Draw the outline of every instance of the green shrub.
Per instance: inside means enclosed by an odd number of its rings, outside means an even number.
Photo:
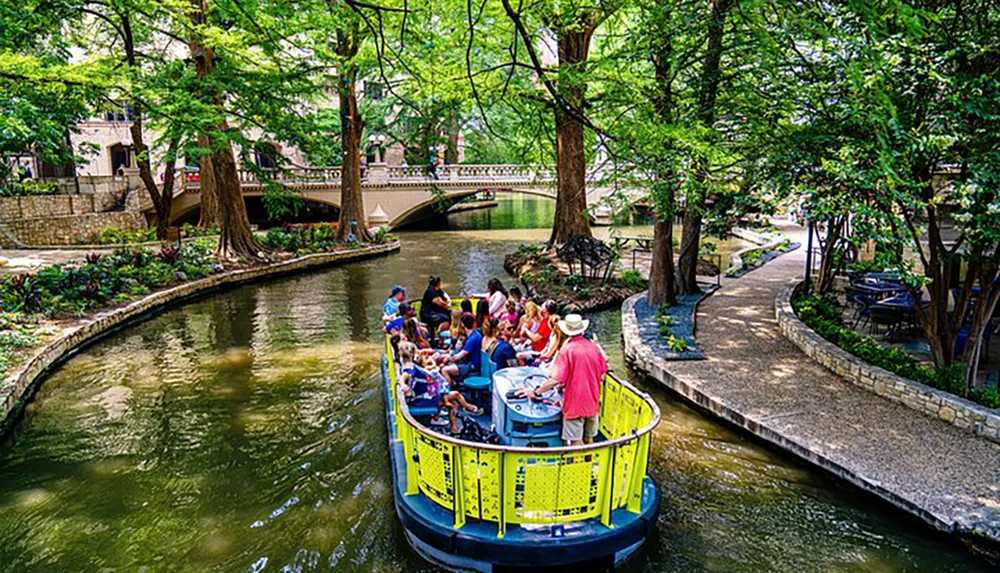
[[[122,229],[111,227],[106,227],[91,237],[91,242],[97,244],[126,244],[152,242],[156,240],[156,228],[149,228],[140,230]]]
[[[314,253],[329,252],[337,248],[336,236],[338,227],[329,223],[319,223],[317,224],[290,224],[283,227],[269,229],[264,238],[263,245],[272,249],[282,250],[294,253],[298,256]]]
[[[187,246],[180,248],[168,247],[156,252],[147,248],[121,248],[106,256],[88,255],[86,264],[52,265],[41,269],[34,274],[10,276],[0,280],[0,304],[11,311],[31,314],[43,312],[52,316],[71,314],[79,315],[91,309],[99,307],[123,293],[135,295],[176,283],[182,271],[188,280],[205,276],[214,270],[211,251],[200,245]],[[9,313],[7,322],[11,322]]]
[[[743,253],[741,256],[743,263],[744,268],[747,268],[755,266],[757,262],[758,262],[762,259],[763,255],[762,251],[756,249]]]
[[[188,238],[197,238],[215,236],[220,235],[220,230],[218,226],[204,227],[200,227],[185,223],[180,228],[183,237]]]
[[[27,179],[20,182],[11,182],[0,187],[0,196],[13,197],[47,195],[58,194],[61,190],[59,184],[55,182],[41,181]]]
[[[646,287],[647,282],[637,270],[626,270],[621,273],[620,281],[622,285],[630,289],[642,289]]]
[[[1000,391],[996,385],[993,385],[974,393],[974,400],[989,408],[1000,409]]]
[[[855,271],[862,274],[872,272],[880,272],[884,270],[884,265],[872,261],[857,261],[846,264],[847,270]]]
[[[385,228],[381,227],[376,227],[373,233],[372,242],[375,244],[384,244],[392,242],[398,240],[398,237],[388,232]]]
[[[686,351],[688,347],[686,339],[677,337],[670,335],[667,339],[667,343],[670,350],[674,352],[679,353]]]
[[[869,336],[844,327],[842,323],[842,312],[833,299],[810,295],[793,300],[793,307],[799,319],[825,339],[851,354],[873,365],[899,375],[957,395],[965,395],[965,364],[957,364],[947,367],[930,367],[920,363],[911,355],[902,349],[883,346]],[[983,391],[972,393],[970,398],[990,408],[1000,407],[1000,403],[992,406],[983,400],[992,400],[994,395]]]
[[[516,248],[515,254],[522,257],[530,257],[537,256],[541,251],[541,247],[537,244],[521,244]]]

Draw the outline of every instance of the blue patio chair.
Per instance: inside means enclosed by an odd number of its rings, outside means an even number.
[[[462,381],[462,385],[472,393],[474,402],[485,409],[489,409],[489,398],[492,388],[492,375],[497,371],[497,365],[491,361],[487,352],[481,350],[480,374],[477,376],[470,376]],[[484,393],[487,398],[483,398]]]

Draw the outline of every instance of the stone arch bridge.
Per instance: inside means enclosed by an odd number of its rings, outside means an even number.
[[[395,228],[439,213],[442,208],[482,192],[503,193],[523,193],[555,199],[556,177],[554,168],[547,166],[525,165],[447,165],[439,167],[434,178],[425,167],[372,164],[365,171],[362,182],[362,189],[370,223]],[[339,208],[341,167],[326,168],[302,168],[273,172],[273,181],[296,190],[301,198],[330,205]],[[638,198],[641,192],[638,188],[623,188],[607,182],[611,168],[596,167],[588,174],[587,205],[595,205],[595,223],[610,217],[611,211],[601,200],[614,191],[623,191],[628,196]],[[175,221],[190,214],[200,206],[199,183],[189,179],[174,200],[171,219]],[[254,172],[241,170],[239,174],[244,197],[263,196],[265,186]]]

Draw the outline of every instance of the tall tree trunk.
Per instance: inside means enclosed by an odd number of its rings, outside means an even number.
[[[673,221],[675,213],[675,187],[673,179],[674,170],[662,170],[653,191],[654,207],[654,240],[647,298],[647,302],[652,306],[666,305],[671,306],[677,303],[676,270],[674,261],[673,238]],[[651,48],[655,77],[659,90],[654,99],[655,111],[664,125],[673,124],[673,114],[672,31],[662,14],[652,14],[652,19],[662,27],[658,43]]]
[[[444,161],[446,165],[459,164],[459,143],[460,131],[458,127],[450,123],[448,127],[447,138],[447,145],[445,150]]]
[[[586,193],[586,158],[584,140],[584,125],[580,117],[583,112],[586,86],[579,79],[560,86],[560,92],[568,109],[556,105],[555,112],[557,187],[555,217],[550,243],[563,244],[576,234],[591,234],[589,218],[586,213],[587,204]],[[589,45],[595,27],[587,22],[569,29],[561,28],[556,30],[558,49],[558,65],[571,74],[583,74],[589,50]]]
[[[337,52],[343,59],[338,82],[339,108],[341,123],[341,138],[343,153],[341,184],[341,200],[338,239],[346,242],[352,234],[357,241],[366,242],[372,240],[368,230],[367,219],[361,185],[361,147],[365,123],[360,113],[356,95],[357,67],[351,60],[357,55],[359,30],[356,25],[350,32],[337,32]]]
[[[139,104],[134,104],[133,122],[130,129],[135,150],[140,177],[152,201],[156,215],[157,238],[165,241],[170,221],[174,187],[176,155],[179,145],[179,137],[171,139],[168,146],[162,190],[158,189],[151,168],[148,148],[145,144],[142,133],[142,118]]]
[[[215,93],[210,96],[220,115],[218,123],[208,129],[204,135],[208,138],[212,150],[209,163],[212,173],[218,204],[220,233],[217,254],[221,259],[259,261],[264,259],[263,249],[251,230],[245,204],[241,190],[237,167],[231,143],[224,134],[230,129],[225,118],[221,94]],[[204,44],[195,29],[190,40],[190,51],[195,64],[198,79],[203,80],[214,71],[214,50]],[[207,0],[191,0],[195,9],[190,15],[196,27],[205,23],[208,6]]]
[[[211,162],[211,144],[207,136],[199,135],[199,146],[205,151],[199,161],[199,184],[200,206],[200,216],[198,226],[204,228],[218,227],[219,215],[219,207],[214,172]]]
[[[706,188],[709,177],[707,158],[699,158],[695,163],[695,188],[688,193],[680,250],[678,280],[678,288],[681,293],[688,294],[701,292],[696,281],[697,265],[699,257],[701,228],[706,204]],[[700,81],[697,117],[702,126],[711,131],[715,121],[715,108],[721,77],[721,60],[724,49],[724,37],[726,20],[735,0],[718,0],[712,4],[712,14],[708,24],[708,34],[706,50]]]
[[[673,249],[672,240],[673,218],[672,214],[655,214],[654,219],[654,240],[647,301],[652,306],[666,305],[670,306],[676,304],[676,298],[675,269],[673,259]]]
[[[163,186],[162,190],[158,188],[151,167],[148,146],[144,143],[142,107],[141,102],[135,101],[133,105],[133,119],[130,130],[139,170],[140,178],[152,201],[157,219],[157,239],[166,240],[173,197],[174,174],[179,138],[175,137],[171,139],[166,156]],[[128,13],[124,12],[121,16],[121,36],[128,66],[138,71],[134,38]]]
[[[677,291],[682,294],[692,294],[700,292],[696,277],[700,246],[700,238],[702,219],[702,207],[692,208],[690,195],[689,195],[682,227],[677,275]]]

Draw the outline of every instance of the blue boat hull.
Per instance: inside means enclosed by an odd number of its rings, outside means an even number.
[[[594,519],[558,527],[559,536],[554,536],[549,527],[529,528],[509,525],[504,538],[497,538],[497,524],[470,519],[460,530],[453,527],[453,514],[422,495],[405,496],[406,472],[403,447],[396,440],[388,391],[388,361],[383,357],[383,387],[392,471],[394,504],[410,545],[425,559],[450,570],[492,572],[497,568],[556,568],[584,565],[614,566],[621,563],[638,550],[654,531],[660,504],[659,493],[654,481],[648,476],[644,478],[641,513],[635,514],[621,508],[612,513],[613,528],[608,528]]]

